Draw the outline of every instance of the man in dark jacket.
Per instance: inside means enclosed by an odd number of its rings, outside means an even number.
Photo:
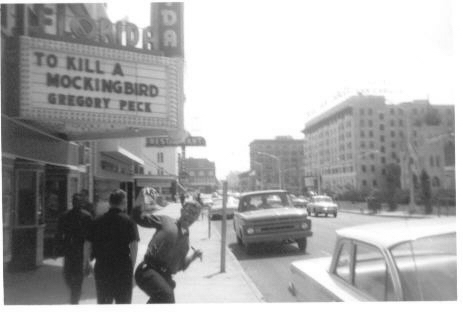
[[[95,220],[92,224],[85,245],[85,255],[86,259],[90,259],[90,253],[92,250],[96,261],[94,270],[97,294],[97,300],[98,304],[112,304],[114,300],[118,304],[130,304],[132,299],[133,275],[133,271],[136,260],[139,237],[137,226],[126,213],[127,196],[125,192],[119,189],[114,191],[110,194],[109,201],[110,207],[109,211]]]
[[[153,228],[157,229],[148,246],[143,262],[140,263],[135,272],[135,279],[139,287],[150,297],[147,303],[175,303],[174,290],[176,284],[171,276],[181,270],[185,270],[197,257],[202,258],[202,251],[193,249],[193,253],[187,256],[190,249],[189,240],[189,228],[199,217],[201,211],[201,207],[197,202],[187,201],[182,208],[180,218],[176,220],[170,217],[161,215],[156,216],[152,215],[142,214],[141,207],[135,207],[132,213],[132,217],[141,227]]]
[[[83,200],[82,195],[78,194],[74,194],[72,200],[73,208],[61,215],[58,221],[58,228],[55,238],[56,242],[61,248],[64,254],[64,261],[63,272],[66,283],[70,290],[70,304],[78,304],[81,296],[82,286],[84,275],[83,250],[84,244],[92,219],[91,215],[82,208]]]

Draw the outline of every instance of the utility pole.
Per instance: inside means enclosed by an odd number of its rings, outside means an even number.
[[[221,238],[221,259],[220,272],[223,273],[226,271],[225,269],[226,261],[225,263],[226,251],[226,233],[227,219],[226,221],[227,216],[226,212],[228,193],[228,182],[224,180],[223,184],[222,205],[222,209]]]

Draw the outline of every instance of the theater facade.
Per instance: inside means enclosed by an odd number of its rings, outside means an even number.
[[[184,93],[183,88],[183,8],[181,3],[157,3],[150,5],[151,25],[142,29],[127,21],[112,21],[107,17],[105,4],[5,4],[1,4],[2,66],[1,78],[2,92],[2,180],[3,256],[8,268],[20,270],[33,268],[41,264],[43,258],[52,253],[52,242],[58,216],[71,207],[71,195],[84,189],[89,190],[91,200],[104,203],[110,190],[123,187],[129,194],[129,199],[134,198],[136,187],[135,177],[143,176],[144,159],[141,148],[128,139],[163,136],[180,141],[187,136],[183,122]]]

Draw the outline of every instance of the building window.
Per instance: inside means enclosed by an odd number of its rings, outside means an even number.
[[[366,180],[362,180],[362,184],[365,188],[367,185],[367,181]]]
[[[395,114],[395,112],[394,108],[390,108],[390,114],[393,115]]]
[[[435,187],[440,187],[440,181],[438,177],[433,177],[432,182],[432,186]]]
[[[386,169],[383,168],[382,171],[382,175],[386,175]],[[384,161],[384,163],[385,163],[385,162]]]
[[[397,156],[395,152],[394,151],[391,153],[391,157],[394,159],[397,159]]]
[[[377,181],[375,180],[374,179],[372,183],[375,188],[377,185]]]
[[[390,120],[390,126],[393,126],[391,127],[395,126],[395,121],[394,120]]]
[[[399,119],[399,126],[404,126],[404,124],[402,119]]]
[[[371,165],[371,172],[375,172],[375,166],[373,165]]]
[[[379,119],[382,120],[384,120],[384,114],[382,113],[379,114]]]
[[[360,144],[361,149],[362,148],[365,148],[365,142],[362,141]]]
[[[365,136],[365,134],[363,130],[361,130],[360,133],[360,137],[364,138]]]
[[[384,131],[385,127],[384,128],[384,124],[380,124],[380,130],[383,131]]]
[[[367,165],[362,165],[361,167],[363,172],[366,172],[367,171],[366,166]]]
[[[380,151],[383,153],[385,153],[385,147],[383,146],[381,146]]]
[[[395,131],[391,131],[391,137],[395,137]]]
[[[431,167],[434,167],[434,157],[432,156],[430,156],[430,161],[429,159],[430,163],[429,161]]]
[[[380,141],[383,142],[385,141],[385,139],[384,135],[381,135],[380,137]]]
[[[368,114],[371,115],[373,114],[373,111],[370,107],[368,110]]]
[[[364,110],[362,107],[360,110],[360,115],[364,115]]]
[[[372,148],[373,150],[374,146],[374,142],[370,142],[370,146],[369,144],[370,148]]]
[[[395,142],[391,142],[391,148],[396,148],[396,143]]]
[[[369,131],[369,136],[370,138],[374,137],[374,135],[373,131]]]
[[[360,121],[360,125],[361,127],[365,126],[365,122],[362,118]]]
[[[386,164],[386,158],[385,157],[381,157],[381,162],[382,164]]]
[[[436,156],[436,160],[435,160],[436,162],[436,166],[439,167],[440,167],[440,157],[438,156]]]
[[[161,168],[157,168],[157,175],[159,176],[163,176],[164,174],[164,170]]]
[[[164,161],[164,153],[162,152],[158,152],[157,155],[157,162],[159,163],[163,163]]]
[[[373,122],[374,121],[370,120],[368,122],[369,127],[372,127],[373,126]]]

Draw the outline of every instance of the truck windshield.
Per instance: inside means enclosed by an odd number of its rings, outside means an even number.
[[[257,195],[253,195],[245,197],[241,200],[239,211],[248,211],[264,209],[278,208],[289,207],[293,207],[289,198],[286,194],[261,194]]]

